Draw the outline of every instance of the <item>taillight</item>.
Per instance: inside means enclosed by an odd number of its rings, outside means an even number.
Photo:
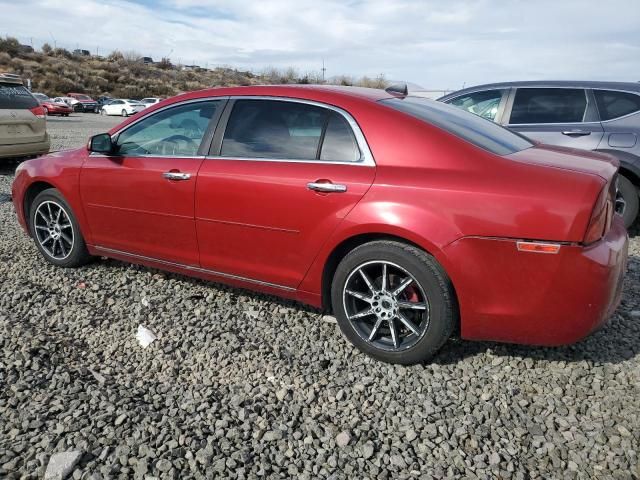
[[[40,105],[30,109],[31,113],[32,113],[37,117],[42,119],[46,118],[46,112],[44,108]]]
[[[600,194],[595,204],[585,236],[584,241],[585,244],[591,244],[601,239],[607,232],[610,227],[613,215],[613,201],[611,197],[609,188],[605,187]]]

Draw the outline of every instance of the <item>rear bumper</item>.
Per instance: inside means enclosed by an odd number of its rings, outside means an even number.
[[[0,145],[0,158],[17,158],[27,156],[44,154],[49,152],[50,146],[50,139],[47,133],[44,140],[39,142],[5,145]]]
[[[477,340],[491,340],[515,343],[551,346],[574,343],[603,326],[619,304],[627,259],[628,237],[620,217],[616,217],[610,231],[601,241],[587,247],[576,245],[563,245],[558,254],[542,254],[517,251],[515,241],[478,238],[463,238],[449,245],[444,251],[451,262],[450,273],[460,304],[462,338]]]

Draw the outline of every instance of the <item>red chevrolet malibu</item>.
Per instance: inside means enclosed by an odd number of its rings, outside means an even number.
[[[365,353],[384,361],[409,364],[426,360],[455,332],[463,338],[555,346],[577,341],[603,325],[619,301],[627,254],[628,237],[615,207],[617,164],[611,158],[592,153],[538,145],[489,121],[447,105],[390,91],[322,86],[260,86],[202,90],[166,100],[128,119],[110,132],[92,137],[86,148],[56,153],[23,163],[17,170],[12,192],[18,219],[47,261],[63,267],[80,267],[96,254],[275,294],[333,311],[345,336]]]

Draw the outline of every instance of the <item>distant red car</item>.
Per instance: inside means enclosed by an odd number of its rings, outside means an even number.
[[[62,102],[57,102],[51,99],[47,95],[40,93],[31,93],[38,101],[44,110],[46,115],[56,115],[67,116],[74,111],[72,108],[66,104]]]
[[[93,255],[101,255],[279,295],[333,311],[344,334],[361,350],[381,360],[407,364],[426,360],[455,332],[467,339],[550,345],[573,343],[603,325],[619,301],[629,243],[620,216],[614,212],[617,164],[609,157],[594,153],[541,146],[479,117],[450,106],[392,91],[320,86],[262,86],[202,90],[169,99],[140,112],[105,134],[93,136],[86,148],[56,153],[20,164],[13,186],[13,199],[20,222],[48,262],[65,267],[82,266]]]
[[[97,105],[97,102],[88,95],[80,93],[68,93],[67,96],[73,99],[72,102],[72,107],[75,111],[82,112],[93,112]]]

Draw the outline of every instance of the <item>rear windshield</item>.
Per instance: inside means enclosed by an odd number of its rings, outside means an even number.
[[[408,114],[455,135],[481,148],[498,155],[508,155],[532,147],[532,143],[524,137],[483,118],[455,107],[431,100],[418,97],[406,97],[382,100],[381,103]]]
[[[89,96],[85,95],[76,95],[75,98],[79,100],[91,100],[91,98]]]
[[[24,86],[10,83],[4,83],[0,82],[0,109],[29,109],[39,106],[38,102]]]

